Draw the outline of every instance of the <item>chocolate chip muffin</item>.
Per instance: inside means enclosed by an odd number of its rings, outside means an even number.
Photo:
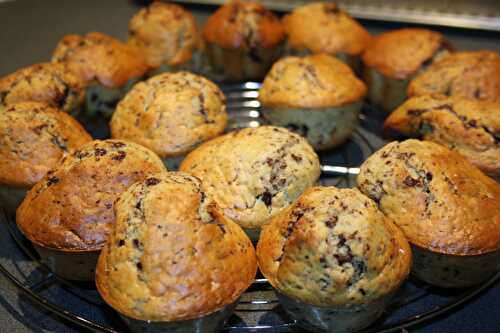
[[[87,84],[85,105],[86,111],[90,116],[101,115],[109,118],[114,111],[117,103],[136,81],[141,79],[147,71],[147,67],[141,54],[134,48],[125,44],[114,38],[98,32],[91,32],[84,36],[74,35],[66,35],[60,40],[53,53],[52,62],[61,63]]]
[[[376,37],[373,42],[362,55],[362,59],[365,66],[365,80],[368,86],[368,97],[373,104],[388,112],[392,111],[406,99],[406,90],[411,79],[432,63],[450,53],[452,45],[439,33],[421,28],[407,28],[386,32]]]
[[[321,54],[303,57],[285,57],[275,63],[264,81],[259,93],[259,98],[262,108],[262,115],[274,125],[286,127],[304,136],[316,150],[323,150],[338,146],[348,139],[356,126],[366,88],[363,82],[357,78],[349,67],[340,61],[326,54]]]
[[[368,326],[380,316],[396,291],[406,278],[410,270],[411,253],[409,245],[403,234],[377,207],[375,203],[356,189],[339,189],[332,187],[316,187],[307,190],[294,204],[274,217],[268,225],[264,226],[257,248],[257,253],[260,270],[276,290],[281,304],[292,319],[296,320],[298,325],[313,332],[353,332]]]
[[[338,8],[337,4],[330,2],[314,2],[296,8],[289,14],[284,17],[282,21],[287,40],[285,50],[286,53],[292,55],[306,55],[312,53],[325,53],[335,56],[349,65],[356,71],[361,71],[361,63],[360,56],[369,44],[371,40],[370,34],[355,20],[344,11]]]
[[[386,132],[397,132],[409,137],[418,137],[444,145],[451,149],[455,150],[464,156],[473,164],[486,173],[496,176],[500,176],[500,102],[495,102],[474,100],[456,96],[429,95],[410,98],[404,103],[387,118],[384,124]]]
[[[13,214],[30,188],[37,182],[52,168],[56,165],[61,158],[92,139],[77,121],[65,113],[44,103],[34,102],[13,103],[8,106],[0,106],[0,204],[9,214]]]
[[[84,99],[85,91],[84,82],[70,72],[65,69],[62,65],[50,63],[40,63],[20,69],[11,74],[0,79],[0,104],[4,105],[21,102],[30,102],[30,101],[46,103],[63,111],[75,114],[79,109]]]
[[[278,59],[281,53],[284,35],[280,20],[271,12],[258,3],[252,2],[231,1],[218,9],[207,21],[203,31],[203,37],[206,43],[207,54],[217,78],[236,81],[249,80],[259,80],[263,78],[274,61]]]
[[[292,203],[304,191],[315,184],[320,174],[320,167],[318,157],[305,139],[283,128],[268,126],[254,128],[246,128],[239,131],[235,131],[207,142],[203,144],[188,155],[181,165],[180,170],[190,173],[201,179],[203,188],[208,197],[216,202],[226,216],[233,220],[245,229],[252,239],[257,240],[261,228],[272,217]]]
[[[177,169],[185,155],[201,143],[222,134],[226,125],[227,118],[224,94],[214,83],[203,77],[187,72],[179,72],[177,73],[164,73],[137,84],[132,89],[119,104],[110,122],[112,137],[133,141],[151,149],[163,159],[169,169]]]
[[[250,241],[239,226],[223,215],[204,193],[199,179],[183,173],[166,173],[150,177],[135,184],[122,194],[115,204],[116,222],[107,244],[101,253],[96,274],[96,285],[103,299],[121,314],[134,332],[218,332],[232,312],[240,296],[254,280],[257,267],[255,251]]]
[[[193,15],[181,6],[175,4],[158,2],[154,2],[147,7],[143,8],[133,16],[129,23],[129,32],[128,43],[140,50],[144,57],[146,63],[152,70],[154,74],[179,70],[189,70],[197,72],[203,72],[205,63],[204,65],[203,45],[201,36],[197,28],[195,19]]]
[[[416,96],[436,93],[448,96],[460,96],[479,100],[500,101],[500,55],[496,52],[483,50],[481,51],[467,51],[457,52],[433,64],[425,71],[412,80],[408,88],[408,96]]]
[[[74,280],[90,281],[94,279],[94,271],[99,252],[105,244],[106,239],[115,220],[113,205],[116,198],[132,184],[146,178],[149,174],[165,171],[163,163],[153,152],[137,144],[116,140],[96,141],[88,143],[64,158],[37,183],[28,193],[25,199],[17,211],[17,224],[24,235],[32,242],[44,261],[57,275]]]
[[[500,269],[500,185],[477,169],[458,153],[433,142],[413,140],[408,140],[400,143],[396,142],[390,143],[374,154],[363,163],[358,179],[358,186],[361,191],[377,202],[381,210],[399,226],[413,247],[414,257],[412,271],[417,277],[431,284],[444,287],[464,287],[482,282]]]

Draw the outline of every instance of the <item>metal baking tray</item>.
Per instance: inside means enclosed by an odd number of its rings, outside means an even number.
[[[13,217],[0,212],[0,270],[17,289],[27,298],[58,317],[71,321],[80,327],[99,332],[115,333],[128,331],[118,314],[105,304],[97,293],[94,285],[70,282],[55,275],[39,259],[31,244],[18,230]],[[367,329],[361,331],[366,333],[387,332],[417,324],[449,311],[466,302],[496,282],[500,276],[500,272],[484,284],[471,288],[452,290],[447,290],[431,286],[410,277],[402,287],[382,318]],[[385,143],[380,137],[383,116],[366,104],[360,117],[360,123],[350,140],[339,148],[320,154],[322,169],[321,184],[342,187],[351,187],[355,185],[355,177],[359,170],[358,166],[371,154]],[[270,285],[261,275],[255,281],[242,297],[233,315],[224,328],[224,332],[287,332],[295,328],[295,323],[289,319],[279,305]],[[260,83],[248,82],[243,84],[221,86],[226,95],[229,115],[229,130],[245,127],[253,127],[264,124],[259,111],[260,105],[257,99]],[[103,127],[87,122],[83,119],[85,127],[95,136],[106,137]]]

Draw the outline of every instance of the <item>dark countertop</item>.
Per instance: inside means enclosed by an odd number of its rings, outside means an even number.
[[[70,33],[82,34],[91,31],[100,31],[124,39],[127,33],[127,22],[139,6],[136,2],[121,0],[108,0],[104,1],[90,0],[77,0],[73,1],[53,0],[38,1],[34,0],[24,1],[20,0],[0,4],[0,75],[4,75],[18,68],[35,63],[49,60],[51,53],[57,42],[64,35]],[[500,332],[500,283],[497,284],[479,296],[450,313],[423,325],[411,328],[407,331],[428,333],[441,332],[462,332],[495,333]],[[82,332],[82,329],[50,315],[19,294],[6,278],[0,274],[0,332]],[[480,31],[449,29],[438,29],[448,36],[458,49],[477,49],[486,48],[500,51],[500,34]],[[387,24],[371,22],[362,22],[374,33],[403,26],[396,24]],[[207,7],[191,8],[201,22],[207,17]]]

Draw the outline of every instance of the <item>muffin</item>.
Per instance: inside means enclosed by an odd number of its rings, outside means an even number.
[[[132,18],[129,23],[129,31],[128,44],[133,46],[140,50],[144,57],[146,64],[151,68],[152,72],[156,74],[178,70],[189,70],[197,72],[203,72],[205,66],[204,61],[202,39],[198,31],[194,16],[179,5],[159,2],[154,2],[147,7],[142,9],[136,14]]]
[[[500,185],[477,169],[458,153],[433,142],[413,140],[408,140],[400,143],[394,142],[387,145],[367,159],[362,165],[358,179],[358,186],[361,191],[378,203],[380,209],[400,227],[412,246],[414,255],[412,273],[425,282],[442,287],[465,287],[482,282],[500,269],[500,193]]]
[[[46,103],[65,112],[70,112],[74,114],[78,111],[83,101],[85,93],[85,89],[84,82],[58,64],[46,63],[41,63],[20,69],[11,74],[0,79],[0,105],[6,105],[21,102],[41,102]]]
[[[13,215],[29,189],[43,177],[49,170],[55,166],[62,157],[68,155],[74,150],[92,139],[77,121],[67,114],[56,109],[44,103],[34,102],[22,102],[0,107],[0,207],[4,208],[9,215]]]
[[[129,140],[140,144],[152,150],[162,158],[169,169],[177,169],[185,155],[201,143],[222,134],[226,125],[227,118],[224,94],[214,83],[203,77],[187,72],[179,72],[177,73],[164,73],[137,84],[132,89],[119,104],[110,122],[111,132],[113,138]]]
[[[320,167],[318,157],[305,139],[283,128],[268,126],[254,128],[247,128],[221,136],[205,143],[187,155],[180,167],[181,171],[188,172],[202,180],[202,186],[208,197],[217,203],[223,213],[242,227],[253,240],[257,240],[260,229],[272,217],[292,203],[304,191],[316,183],[320,174]]]
[[[86,83],[86,91],[85,108],[88,116],[102,115],[109,118],[113,112],[118,102],[134,83],[141,79],[147,71],[147,67],[141,54],[134,48],[125,44],[114,38],[98,32],[91,32],[84,36],[74,35],[66,35],[60,40],[53,53],[52,62],[61,63],[69,70]]]
[[[94,279],[97,257],[104,245],[115,219],[113,208],[115,199],[130,186],[134,183],[147,178],[149,174],[165,171],[163,163],[153,152],[137,144],[116,140],[96,141],[88,143],[64,158],[35,185],[31,189],[17,211],[16,222],[22,232],[34,245],[45,263],[58,275],[71,280],[90,281]]]
[[[257,267],[255,251],[250,241],[240,227],[220,213],[217,206],[208,200],[198,179],[183,173],[172,172],[150,177],[135,184],[122,194],[115,204],[116,222],[107,245],[100,254],[96,276],[96,285],[103,299],[121,314],[133,332],[218,332],[232,312],[240,296],[254,280]]]
[[[274,61],[278,59],[281,53],[284,35],[280,20],[271,12],[258,3],[250,2],[231,1],[218,9],[213,15],[209,17],[203,30],[203,37],[206,44],[206,51],[213,70],[218,78],[235,81],[250,80],[259,80],[263,78]]]
[[[257,247],[257,254],[260,270],[277,292],[280,303],[288,315],[301,327],[314,332],[353,332],[368,326],[380,316],[396,291],[406,278],[410,270],[411,253],[409,245],[401,231],[379,210],[374,202],[355,189],[339,189],[332,187],[316,187],[307,190],[294,204],[274,217],[269,224],[264,227]]]
[[[309,4],[297,7],[289,14],[284,17],[282,21],[287,40],[285,48],[285,53],[293,55],[305,55],[313,53],[325,53],[335,56],[349,65],[358,73],[361,69],[361,62],[360,57],[371,41],[371,36],[359,23],[338,7],[335,3],[327,2],[314,2]]]
[[[438,143],[458,152],[484,172],[496,176],[500,176],[500,102],[495,102],[474,100],[456,96],[447,97],[439,95],[429,95],[410,98],[391,114],[385,121],[384,126],[386,132],[397,132],[409,137],[420,137],[426,140]]]
[[[481,51],[469,51],[457,52],[433,64],[424,72],[411,81],[408,90],[408,96],[416,96],[436,93],[448,96],[454,95],[473,99],[493,101],[500,101],[500,55],[492,51],[483,50]]]
[[[406,90],[411,79],[433,62],[450,53],[451,45],[443,38],[442,34],[430,30],[415,28],[407,28],[386,32],[376,37],[373,42],[362,55],[362,59],[365,66],[365,80],[368,86],[368,97],[372,103],[387,112],[392,111],[406,99]]]
[[[349,67],[340,61],[326,54],[321,54],[303,57],[285,57],[275,63],[263,83],[259,92],[259,100],[261,104],[263,117],[275,125],[286,127],[304,136],[316,150],[325,150],[339,145],[348,139],[356,126],[366,88],[363,82],[357,79]]]

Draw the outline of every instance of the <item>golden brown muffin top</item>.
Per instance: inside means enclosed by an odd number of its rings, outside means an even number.
[[[284,57],[275,63],[266,77],[259,92],[259,99],[264,107],[299,107],[312,108],[337,107],[356,102],[362,99],[366,92],[366,85],[355,76],[349,66],[331,56],[324,54],[320,54],[303,57]]]
[[[259,228],[280,211],[289,205],[306,189],[314,185],[320,176],[320,167],[318,157],[306,139],[283,128],[268,126],[242,129],[214,139],[203,144],[188,155],[180,166],[180,170],[188,172],[201,179],[207,196],[214,200],[226,215],[240,225],[246,228]]]
[[[74,118],[44,103],[32,102],[22,102],[0,107],[0,184],[18,187],[30,188],[44,176],[51,168],[55,166],[62,157],[67,155],[77,148],[93,139]]]
[[[415,28],[407,28],[390,31],[376,36],[371,44],[362,55],[363,62],[367,67],[375,69],[387,77],[395,79],[406,79],[419,71],[425,62],[432,61],[434,56],[442,49],[449,48],[448,44],[440,33],[425,29]]]
[[[159,67],[163,64],[174,66],[184,63],[190,60],[194,51],[201,47],[201,37],[198,32],[194,16],[179,5],[159,2],[154,2],[150,5],[142,9],[132,17],[129,23],[129,33],[128,44],[138,48],[142,53],[148,66],[155,68]]]
[[[11,74],[4,77],[0,78],[0,104],[4,105],[21,102],[43,102],[67,112],[79,106],[83,101],[85,93],[84,86],[84,82],[68,71],[60,64],[46,63],[40,63],[20,69]]]
[[[264,48],[271,48],[277,46],[284,38],[284,32],[280,20],[270,11],[260,4],[255,2],[244,2],[235,0],[228,3],[222,6],[212,15],[208,19],[203,30],[203,36],[206,41],[217,45],[222,48],[229,49],[251,49],[259,47]]]
[[[177,72],[158,75],[146,81],[136,84],[118,105],[110,123],[112,138],[126,139],[140,144],[151,149],[161,157],[175,156],[187,153],[202,142],[221,134],[224,130],[227,121],[227,117],[224,94],[214,83],[203,77],[186,72]]]
[[[68,69],[74,73],[81,79],[88,83],[96,80],[101,85],[112,88],[124,86],[131,79],[139,78],[143,76],[147,69],[148,69],[142,56],[136,49],[110,36],[97,32],[91,32],[84,36],[74,35],[66,35],[60,40],[53,53],[52,62],[64,64]]]
[[[260,270],[273,286],[283,293],[304,302],[318,306],[341,306],[366,303],[373,301],[397,289],[406,278],[410,270],[411,252],[409,245],[402,232],[379,210],[374,202],[355,189],[338,189],[334,187],[316,187],[307,190],[294,204],[273,218],[271,222],[263,228],[257,248],[257,253]]]
[[[364,51],[371,41],[371,36],[359,23],[338,7],[335,3],[327,2],[315,2],[295,8],[292,12],[284,17],[282,21],[284,30],[287,37],[288,46],[295,50],[308,50],[314,53],[327,53],[333,55],[340,53],[346,53],[350,55],[358,55]]]
[[[453,150],[457,151],[482,170],[494,174],[500,174],[500,102],[480,101],[456,96],[448,97],[440,95],[428,95],[410,98],[391,114],[386,120],[384,125],[385,129],[399,132],[407,136],[415,136],[444,145]]]
[[[133,183],[147,178],[149,174],[166,171],[162,161],[151,151],[137,144],[116,140],[96,140],[86,144],[62,160],[51,170],[28,193],[16,214],[17,223],[24,235],[33,242],[44,247],[65,251],[96,251],[103,247],[115,218],[113,207],[115,199]]]
[[[408,89],[408,96],[414,96],[423,95],[435,93],[449,96],[453,95],[467,97],[473,99],[495,101],[500,101],[500,55],[492,51],[483,50],[481,51],[467,51],[457,52],[445,57],[434,63],[427,69],[410,82]]]
[[[377,202],[381,210],[401,228],[410,243],[428,250],[439,253],[462,256],[486,253],[500,249],[500,186],[492,179],[486,176],[458,153],[436,143],[411,139],[400,143],[394,142],[387,145],[367,159],[363,164],[358,179],[358,186],[361,191]]]
[[[146,179],[132,186],[121,195],[115,206],[116,223],[107,245],[99,257],[96,278],[96,284],[101,295],[107,303],[126,316],[142,320],[167,321],[187,320],[207,315],[235,302],[254,280],[257,267],[255,251],[251,242],[240,227],[220,213],[216,206],[207,199],[202,190],[198,179],[183,173],[167,173]]]

